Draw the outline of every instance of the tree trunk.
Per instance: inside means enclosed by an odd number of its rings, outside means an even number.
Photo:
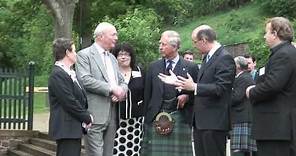
[[[70,38],[71,40],[72,34],[72,28],[74,12],[75,6],[78,1],[79,0],[42,0],[45,5],[46,5],[53,15],[54,19],[54,23],[55,39],[61,37]]]
[[[90,14],[89,12],[91,3],[90,0],[83,0],[79,1],[79,3],[79,21],[77,22],[79,26],[79,34],[80,42],[79,40],[80,46],[79,48],[82,49],[86,47],[87,47],[92,44],[92,33],[87,28],[92,26],[87,22],[85,21],[91,21]]]

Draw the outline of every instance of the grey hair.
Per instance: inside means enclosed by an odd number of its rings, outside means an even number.
[[[239,69],[243,70],[243,71],[248,69],[248,63],[245,57],[241,56],[238,56],[234,58],[234,59],[236,66],[238,66]]]
[[[98,24],[93,34],[93,36],[94,40],[97,36],[101,36],[104,32],[105,30],[111,27],[115,27],[110,23],[106,22],[101,22],[103,23]]]
[[[180,47],[181,41],[179,33],[175,32],[177,31],[170,30],[168,30],[164,32],[163,31],[162,36],[165,35],[168,37],[168,43],[172,46],[176,47],[178,50]]]

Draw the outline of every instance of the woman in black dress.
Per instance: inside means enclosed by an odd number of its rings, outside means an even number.
[[[140,67],[135,64],[135,57],[133,48],[127,43],[123,43],[116,46],[112,51],[112,52],[118,60],[119,68],[128,86],[129,89],[126,96],[126,100],[121,102],[118,104],[119,108],[119,127],[116,133],[113,154],[115,156],[139,156],[139,153],[143,136],[143,125],[144,119],[143,115],[144,115],[143,111],[144,107],[143,105],[144,83],[144,75],[143,71]]]

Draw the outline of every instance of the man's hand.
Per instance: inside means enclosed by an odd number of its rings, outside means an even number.
[[[250,85],[252,86],[247,87],[246,92],[246,97],[249,98],[249,94],[251,89],[255,87],[255,85]]]
[[[177,79],[178,80],[176,75],[170,70],[169,71],[170,75],[166,75],[162,73],[159,73],[158,77],[159,77],[161,81],[167,84],[174,85],[176,86]]]
[[[180,95],[177,97],[178,101],[177,105],[177,109],[182,109],[187,101],[188,101],[189,97],[189,96],[185,94],[181,94],[183,95]]]
[[[177,89],[187,90],[189,91],[193,91],[195,90],[196,82],[195,84],[192,78],[188,72],[187,74],[188,79],[187,77],[187,79],[181,76],[177,76],[178,79],[176,83],[175,83],[177,87],[178,85]]]
[[[123,101],[125,99],[126,93],[122,87],[120,86],[116,86],[112,87],[112,95],[111,97],[113,102],[114,99],[114,102]]]

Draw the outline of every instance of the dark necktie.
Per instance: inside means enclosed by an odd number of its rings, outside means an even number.
[[[172,67],[173,61],[171,60],[167,60],[167,64],[168,64],[166,68],[167,75],[168,73],[169,75],[169,70],[172,70],[173,66]]]

